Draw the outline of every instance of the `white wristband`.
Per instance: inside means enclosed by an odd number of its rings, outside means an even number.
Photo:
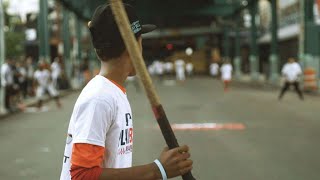
[[[160,171],[162,176],[162,180],[167,180],[167,175],[164,168],[161,163],[158,159],[154,160],[154,164],[155,162],[158,167]]]

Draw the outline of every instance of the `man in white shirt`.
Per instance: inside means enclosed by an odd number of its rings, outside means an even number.
[[[103,4],[98,7],[88,25],[90,32],[93,46],[101,63],[100,73],[95,77],[84,87],[75,104],[73,112],[70,121],[63,160],[63,165],[60,180],[90,180],[108,180],[113,179],[136,180],[166,179],[178,176],[186,173],[192,169],[192,161],[190,160],[189,147],[183,146],[169,150],[167,148],[163,151],[158,159],[151,163],[145,165],[132,167],[132,152],[134,136],[133,127],[133,117],[131,109],[124,86],[125,81],[127,77],[136,75],[135,70],[114,19],[110,4]],[[137,16],[132,6],[124,4],[132,30],[138,43],[142,54],[142,39],[141,34],[149,32],[155,29],[155,25],[141,25]]]
[[[44,67],[46,66],[44,62],[40,62],[39,65],[39,69],[35,71],[34,76],[34,81],[36,88],[36,97],[38,100],[38,108],[41,109],[44,96],[48,91],[49,95],[55,99],[58,108],[59,107],[60,109],[61,105],[58,92],[53,85],[51,75],[49,70]]]
[[[154,62],[154,66],[156,74],[159,78],[160,81],[164,80],[163,79],[164,70],[164,66],[163,62],[162,62],[158,60],[157,60],[155,61]]]
[[[5,106],[6,110],[11,111],[11,102],[12,96],[14,92],[13,86],[14,82],[14,73],[12,69],[13,63],[14,63],[12,59],[7,59],[5,63],[1,65],[1,85],[3,89],[4,87],[5,95]]]
[[[24,62],[18,62],[16,65],[17,71],[19,74],[18,81],[21,94],[22,92],[23,98],[26,98],[27,94],[27,72],[26,68],[24,64]]]
[[[164,62],[165,71],[167,75],[171,75],[173,70],[173,63],[171,62],[166,62],[165,64]]]
[[[218,63],[214,63],[216,62],[212,63],[211,63],[209,68],[210,70],[210,75],[214,77],[216,77],[218,75],[219,71],[219,67]]]
[[[232,69],[233,71],[232,65],[231,65],[229,60],[225,60],[225,61],[221,67],[220,69],[221,73],[221,80],[223,81],[224,85],[224,90],[226,93],[229,89],[229,85],[232,79]]]
[[[60,59],[57,56],[54,60],[54,61],[51,65],[51,69],[52,81],[54,88],[58,88],[58,78],[60,77],[61,73]]]
[[[186,65],[186,71],[188,76],[192,76],[193,72],[193,64],[190,62],[189,61]]]
[[[33,80],[34,70],[33,63],[33,59],[32,57],[28,57],[26,60],[26,64],[27,76],[27,93],[29,96],[33,96],[34,93],[33,88]]]
[[[299,96],[302,101],[304,98],[299,86],[299,77],[302,73],[302,70],[300,66],[295,60],[294,58],[289,58],[288,61],[283,67],[281,73],[282,71],[282,75],[285,79],[285,82],[282,88],[279,96],[279,100],[281,100],[286,91],[291,87],[289,86],[294,86],[295,90]]]
[[[176,80],[180,82],[186,81],[185,80],[185,64],[184,60],[180,59],[179,59],[175,61],[175,66],[176,76]]]

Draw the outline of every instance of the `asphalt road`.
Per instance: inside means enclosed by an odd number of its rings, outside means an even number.
[[[278,91],[261,90],[244,86],[232,86],[228,93],[224,93],[220,81],[207,78],[194,78],[179,86],[170,80],[163,83],[156,81],[156,86],[170,122],[174,124],[191,123],[215,123],[213,127],[201,129],[176,130],[176,135],[180,144],[188,144],[191,148],[192,158],[194,162],[193,173],[197,179],[204,180],[318,180],[320,176],[320,145],[319,141],[320,135],[320,97],[314,96],[306,96],[305,101],[300,101],[294,92],[288,92],[282,101],[277,101]],[[78,91],[63,98],[63,109],[58,109],[53,102],[47,102],[48,112],[32,112],[16,114],[0,120],[0,179],[21,180],[55,180],[59,179],[63,156],[66,133],[69,120]],[[150,109],[149,104],[143,92],[137,92],[133,85],[129,84],[127,89],[132,108],[135,132],[134,145],[134,164],[138,165],[152,162],[158,156],[165,145],[163,138]]]

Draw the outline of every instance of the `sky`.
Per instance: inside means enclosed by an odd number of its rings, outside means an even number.
[[[9,2],[8,13],[11,14],[16,14],[20,15],[23,21],[26,19],[26,14],[32,12],[38,12],[39,8],[39,0],[2,0],[5,2]]]

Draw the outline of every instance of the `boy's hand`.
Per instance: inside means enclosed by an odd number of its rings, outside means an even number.
[[[164,149],[161,154],[159,159],[163,166],[166,172],[168,178],[170,178],[182,175],[192,170],[192,167],[193,161],[189,159],[191,155],[190,155],[188,146],[184,145],[170,150],[169,149],[168,147],[164,148]]]

